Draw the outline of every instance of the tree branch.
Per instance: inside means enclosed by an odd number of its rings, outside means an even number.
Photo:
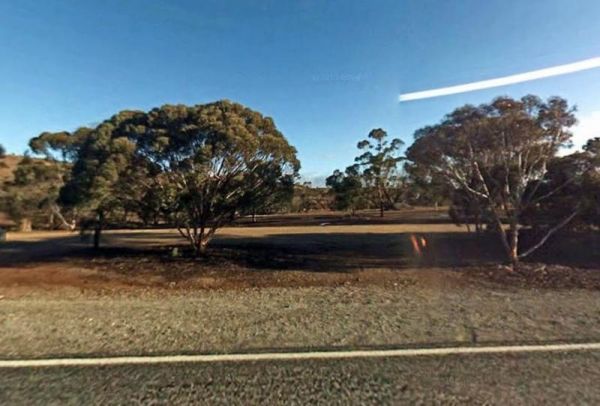
[[[523,258],[529,255],[542,246],[553,234],[572,220],[579,212],[579,207],[576,210],[548,231],[544,237],[536,244],[523,253],[519,255],[519,258]]]

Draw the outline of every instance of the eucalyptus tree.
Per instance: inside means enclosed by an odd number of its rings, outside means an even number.
[[[62,133],[46,134],[42,140],[32,140],[32,144],[40,151],[44,151],[45,146],[50,145],[50,140],[61,139],[61,143],[65,148],[61,155],[70,160],[70,171],[65,184],[60,190],[59,201],[61,205],[78,210],[79,214],[88,216],[81,223],[82,228],[92,227],[94,231],[93,244],[95,249],[99,247],[102,231],[108,221],[115,218],[126,204],[139,201],[142,197],[148,173],[146,163],[137,156],[137,146],[135,141],[122,134],[122,127],[127,125],[134,119],[145,113],[137,111],[122,111],[93,128],[81,128],[73,133]]]
[[[207,246],[217,229],[234,220],[237,214],[252,211],[274,202],[280,195],[291,195],[299,167],[296,151],[277,128],[272,119],[239,104],[228,101],[220,101],[209,104],[192,106],[167,105],[136,117],[120,126],[118,134],[136,143],[136,159],[144,161],[148,172],[147,187],[157,190],[160,198],[162,212],[188,241],[196,255],[205,253]]]
[[[356,164],[346,168],[344,172],[336,169],[330,176],[326,178],[326,183],[333,195],[333,208],[337,210],[349,210],[352,216],[356,210],[361,209],[366,207],[366,203],[365,189],[363,185],[363,179]]]
[[[330,190],[327,188],[314,186],[309,180],[300,184],[295,184],[292,199],[290,206],[291,211],[296,212],[306,212],[314,210],[326,210],[330,209],[332,205],[331,202]]]
[[[400,150],[404,143],[400,139],[396,138],[389,140],[387,132],[382,129],[373,129],[368,135],[367,139],[361,141],[357,144],[357,148],[364,152],[359,156],[355,158],[355,162],[362,171],[362,175],[366,183],[374,192],[375,200],[380,211],[380,216],[383,217],[385,208],[394,204],[396,199],[392,196],[392,189],[397,189],[402,187],[398,164],[404,159],[400,154]]]
[[[178,105],[167,105],[148,111],[123,111],[104,121],[71,144],[67,154],[73,157],[69,180],[61,190],[61,203],[78,207],[94,214],[94,245],[98,247],[102,228],[107,219],[123,208],[140,206],[140,218],[160,216],[175,225],[183,237],[187,239],[196,254],[203,254],[216,229],[234,220],[237,214],[264,208],[286,195],[290,197],[299,168],[296,152],[277,128],[272,119],[239,104],[228,101],[220,101],[208,104],[192,106]],[[46,136],[47,142],[35,141],[39,150],[50,144],[51,137]],[[54,137],[62,141],[71,139],[72,135]]]
[[[600,138],[592,138],[584,145],[583,150],[553,159],[548,165],[548,170],[544,183],[539,186],[538,194],[546,194],[556,189],[551,198],[545,199],[533,207],[529,207],[522,215],[523,222],[537,229],[546,229],[553,226],[557,219],[567,218],[572,212],[574,208],[578,208],[576,216],[565,226],[571,229],[592,229],[600,226]]]
[[[552,97],[545,101],[537,97],[529,95],[517,100],[507,97],[500,97],[487,104],[476,106],[466,105],[450,113],[438,124],[420,129],[415,134],[415,143],[407,150],[407,157],[413,164],[422,166],[443,177],[456,190],[460,189],[469,194],[474,201],[481,202],[489,212],[507,256],[513,265],[536,250],[554,233],[574,218],[579,210],[577,205],[545,232],[538,242],[523,250],[519,250],[519,233],[521,216],[524,211],[548,199],[571,182],[574,178],[567,178],[561,183],[548,188],[547,172],[549,163],[554,159],[559,149],[569,144],[572,135],[569,129],[576,123],[575,110],[562,98]],[[508,224],[508,234],[504,230],[503,221]]]

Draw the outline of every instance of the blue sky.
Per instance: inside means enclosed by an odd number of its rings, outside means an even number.
[[[257,0],[253,1],[113,0],[101,1],[60,0],[3,0],[0,4],[0,141],[12,153],[24,152],[28,139],[43,131],[68,130],[98,122],[123,109],[147,109],[167,103],[198,104],[228,97],[271,116],[298,150],[305,178],[319,177],[350,164],[356,154],[355,144],[377,126],[410,143],[415,129],[434,122],[460,104],[485,102],[500,94],[520,96],[527,93],[564,96],[579,107],[581,126],[577,131],[579,138],[591,136],[600,125],[600,69],[494,89],[398,104],[398,94],[498,77],[600,56],[600,3],[596,0],[532,0],[391,1]]]

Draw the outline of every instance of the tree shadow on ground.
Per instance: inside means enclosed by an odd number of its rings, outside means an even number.
[[[165,232],[141,232],[112,232],[111,245],[96,251],[82,244],[77,236],[49,241],[31,242],[9,245],[5,252],[3,246],[1,266],[25,267],[37,261],[65,263],[97,268],[126,275],[138,275],[145,274],[160,275],[169,280],[177,280],[217,272],[268,272],[294,270],[313,272],[348,272],[359,270],[379,269],[398,270],[420,268],[451,268],[497,264],[506,260],[497,235],[452,232],[442,233],[333,233],[273,234],[260,237],[245,237],[222,235],[212,241],[207,257],[193,258],[177,234]],[[553,238],[528,261],[542,263],[594,268],[600,268],[600,238],[598,234],[570,233]],[[522,242],[525,247],[531,243],[532,237],[525,233]],[[172,256],[172,249],[176,247],[180,255]]]
[[[562,232],[552,237],[539,249],[527,258],[527,262],[537,262],[547,264],[554,264],[575,267],[600,269],[600,232],[594,231],[587,231],[585,232]],[[521,234],[521,245],[526,248],[532,246],[540,239],[541,235],[526,231]]]
[[[278,268],[286,262],[293,267],[300,265],[302,269],[320,271],[344,271],[358,269],[385,268],[398,269],[417,267],[452,267],[486,263],[499,260],[501,253],[494,245],[465,233],[337,233],[308,233],[306,234],[271,234],[266,237],[230,239],[226,236],[213,242],[213,249],[226,248],[245,253],[241,258],[252,258],[253,264],[265,269]],[[417,241],[418,251],[414,248],[411,236]]]
[[[240,265],[258,269],[296,269],[322,272],[382,268],[392,269],[421,268],[448,268],[506,263],[506,256],[498,236],[494,234],[439,232],[435,233],[317,233],[295,234],[272,234],[264,237],[220,238],[213,241],[211,255],[217,258],[237,261]],[[533,255],[527,258],[525,262],[531,262],[589,268],[600,268],[600,235],[596,233],[564,233],[559,237],[552,238]],[[521,241],[522,249],[527,249],[540,237],[524,231]]]
[[[232,226],[255,227],[271,227],[306,226],[326,224],[331,225],[387,225],[410,224],[452,224],[446,210],[439,210],[432,209],[428,210],[398,210],[386,211],[384,217],[380,217],[377,211],[362,211],[353,216],[347,213],[336,212],[315,214],[311,213],[303,214],[273,215],[257,216],[254,222],[251,217],[244,217],[237,219]]]
[[[185,245],[145,247],[118,246],[106,247],[96,252],[91,250],[80,251],[72,259],[86,265],[129,276],[146,274],[159,275],[168,280],[180,280],[193,277],[209,275],[216,272],[233,274],[249,271],[263,273],[287,271],[300,271],[320,273],[334,272],[341,273],[363,270],[382,269],[399,271],[407,269],[436,267],[450,269],[458,267],[496,263],[502,259],[502,250],[486,236],[477,237],[466,233],[427,233],[421,234],[399,233],[307,233],[303,234],[274,234],[261,237],[235,237],[223,235],[213,241],[205,257],[193,258]],[[418,241],[420,253],[415,251],[411,237]],[[181,256],[173,257],[170,252],[176,247]]]
[[[113,231],[102,235],[102,250],[94,251],[91,247],[91,234],[82,235],[76,232],[58,237],[13,241],[0,242],[0,267],[24,267],[42,262],[54,262],[65,261],[71,258],[92,258],[96,256],[103,256],[112,255],[121,252],[125,255],[128,251],[131,255],[155,255],[163,250],[157,250],[157,240],[164,244],[181,244],[181,238],[175,233],[170,232],[142,231]],[[110,247],[105,245],[110,242]]]

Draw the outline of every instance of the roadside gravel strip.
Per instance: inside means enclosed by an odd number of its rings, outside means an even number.
[[[455,288],[407,286],[379,286],[351,287],[331,288],[279,288],[138,295],[134,296],[79,296],[62,299],[40,295],[36,297],[0,300],[0,359],[118,356],[255,352],[262,349],[289,350],[300,348],[411,347],[436,346],[452,343],[459,345],[483,345],[489,343],[576,342],[600,342],[600,292],[585,290],[500,290],[478,286]]]

